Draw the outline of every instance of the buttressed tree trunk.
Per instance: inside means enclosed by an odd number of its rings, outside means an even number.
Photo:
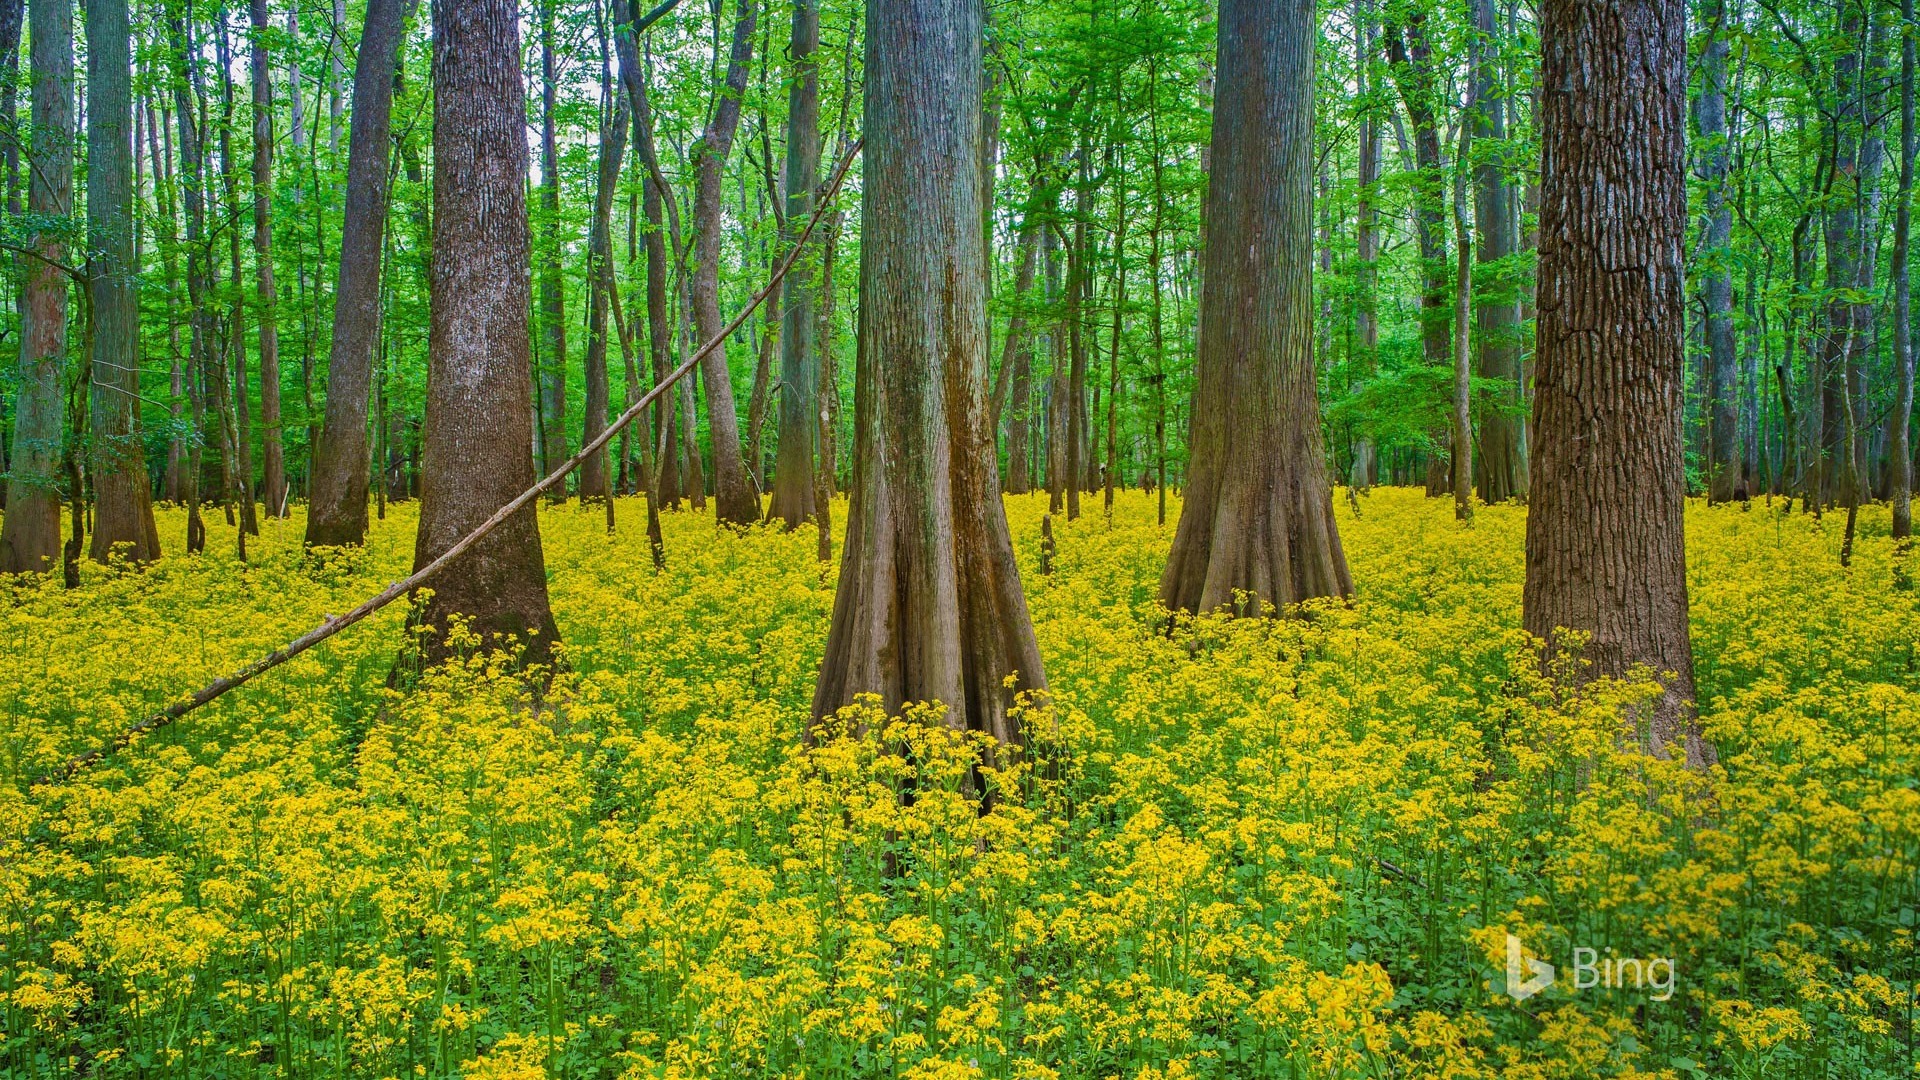
[[[1583,654],[1595,675],[1618,676],[1643,663],[1661,677],[1667,690],[1646,727],[1647,748],[1659,755],[1679,741],[1690,765],[1711,763],[1715,752],[1699,735],[1691,707],[1694,691],[1683,539],[1684,480],[1681,433],[1684,327],[1686,185],[1684,143],[1687,60],[1684,0],[1549,0],[1542,6],[1543,86],[1562,89],[1542,95],[1541,120],[1544,159],[1541,192],[1533,487],[1527,521],[1524,625],[1529,632],[1557,646],[1563,629],[1591,635]]]
[[[1020,583],[998,487],[994,433],[988,407],[984,255],[979,182],[982,22],[981,0],[889,0],[866,9],[865,172],[853,486],[835,609],[814,703],[816,717],[830,714],[862,692],[878,693],[890,710],[906,702],[942,701],[950,726],[987,732],[1003,743],[1018,744],[1023,735],[1008,714],[1015,689],[1042,689],[1046,682]]]
[[[156,560],[161,552],[151,505],[150,485],[138,428],[139,380],[138,303],[134,288],[130,29],[126,0],[89,0],[86,6],[88,42],[88,230],[94,248],[89,261],[89,292],[93,316],[92,463],[96,505],[90,557],[103,563],[117,551],[135,563]]]
[[[779,440],[771,514],[791,530],[814,516],[814,457],[818,425],[818,350],[815,332],[814,278],[818,273],[818,259],[806,259],[782,283],[786,303],[781,333],[781,395],[778,408]],[[801,227],[813,211],[820,156],[818,67],[819,15],[817,0],[795,0],[791,36],[791,64],[786,156],[787,223],[790,232]]]
[[[380,268],[388,206],[388,170],[392,89],[406,0],[368,0],[366,19],[355,66],[345,206],[327,382],[324,428],[312,452],[309,519],[305,540],[308,545],[355,545],[365,542],[370,459],[367,424],[373,357],[380,330]]]
[[[67,343],[66,325],[69,278],[63,269],[67,249],[58,228],[36,230],[30,240],[37,257],[22,259],[25,283],[20,312],[21,340],[14,434],[4,521],[0,521],[0,573],[45,572],[53,568],[60,554],[60,496],[57,484],[62,465],[63,383]],[[34,217],[63,218],[72,213],[74,90],[72,11],[70,0],[34,0],[30,7],[32,130],[27,208]]]
[[[253,151],[252,164],[255,265],[262,423],[264,430],[264,498],[268,516],[284,516],[287,503],[284,449],[282,439],[278,334],[273,263],[271,212],[273,144],[273,113],[267,38],[270,32],[267,0],[250,0],[251,36],[250,60],[253,115]]]
[[[429,365],[416,569],[429,563],[533,483],[531,390],[529,376],[530,237],[525,202],[527,156],[517,0],[465,0],[434,5],[434,239],[430,296]],[[550,611],[536,511],[531,504],[483,538],[437,577],[420,619],[443,634],[453,616],[463,616],[484,640],[524,640],[527,662],[548,661],[557,631]],[[429,659],[444,647],[439,633],[424,642]]]
[[[1170,610],[1202,612],[1238,605],[1237,590],[1249,594],[1247,613],[1352,591],[1351,580],[1335,524],[1318,408],[1313,358],[1312,293],[1315,20],[1311,0],[1222,0],[1207,217],[1210,243],[1204,255],[1199,344],[1191,420],[1191,459],[1185,501],[1160,592]]]
[[[697,336],[703,343],[719,336],[724,324],[719,307],[718,272],[723,251],[721,199],[724,167],[736,131],[750,65],[757,0],[741,0],[725,80],[712,121],[700,140],[694,207],[695,271],[691,280],[690,298]],[[702,382],[706,392],[718,522],[743,526],[757,522],[761,513],[758,494],[743,457],[736,408],[723,345],[710,351],[701,364]]]

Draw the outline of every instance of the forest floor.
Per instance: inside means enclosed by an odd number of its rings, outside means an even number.
[[[404,632],[398,606],[68,782],[26,791],[27,780],[186,691],[275,647],[406,573],[416,509],[394,505],[362,553],[303,556],[301,519],[267,523],[242,567],[216,511],[206,558],[169,557],[142,574],[88,570],[81,589],[0,587],[0,1073],[9,1076],[1123,1076],[1913,1076],[1920,836],[1920,614],[1879,508],[1865,511],[1852,569],[1839,567],[1840,525],[1766,507],[1689,507],[1689,574],[1702,713],[1723,765],[1707,778],[1615,748],[1647,685],[1560,687],[1543,680],[1519,626],[1524,511],[1487,507],[1470,530],[1453,524],[1451,502],[1385,488],[1337,509],[1359,596],[1294,620],[1205,621],[1168,636],[1153,597],[1170,536],[1139,492],[1057,531],[1057,572],[1037,569],[1042,495],[1007,503],[1053,697],[1025,714],[1038,753],[968,779],[980,750],[920,717],[850,710],[851,737],[801,743],[834,588],[811,531],[716,536],[710,515],[666,514],[667,569],[651,569],[640,502],[622,499],[614,537],[598,508],[541,512],[550,588],[570,667],[535,705],[518,679],[475,662],[434,673],[406,695],[385,686]],[[1558,969],[1556,982],[1522,1002],[1507,994],[1508,933]],[[184,514],[163,510],[162,537],[177,552]]]

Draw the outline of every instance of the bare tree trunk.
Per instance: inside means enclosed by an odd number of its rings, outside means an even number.
[[[1423,279],[1420,318],[1423,359],[1433,368],[1444,369],[1452,363],[1447,295],[1449,272],[1445,247],[1446,190],[1441,161],[1441,135],[1439,129],[1439,93],[1424,12],[1414,10],[1401,23],[1389,21],[1382,27],[1392,75],[1414,129],[1414,188],[1412,198],[1412,216],[1419,247]],[[1450,485],[1447,473],[1437,458],[1429,464],[1427,487],[1429,496],[1441,495]],[[1436,433],[1431,441],[1444,446],[1445,433]]]
[[[1354,0],[1353,11],[1356,58],[1357,99],[1364,107],[1359,124],[1357,195],[1357,224],[1356,319],[1359,377],[1364,380],[1374,376],[1378,358],[1377,271],[1379,232],[1374,201],[1379,175],[1380,128],[1372,107],[1370,82],[1374,31],[1370,0]],[[1355,441],[1349,485],[1353,490],[1365,490],[1374,483],[1377,453],[1371,434],[1361,434]]]
[[[1683,535],[1684,481],[1681,434],[1684,345],[1686,190],[1684,145],[1687,57],[1683,0],[1549,0],[1542,8],[1543,86],[1561,88],[1542,97],[1543,155],[1533,487],[1527,524],[1524,620],[1527,631],[1558,648],[1563,629],[1591,635],[1583,653],[1595,675],[1623,676],[1640,663],[1671,677],[1644,730],[1646,748],[1662,756],[1678,741],[1691,765],[1706,765],[1715,757],[1695,722]]]
[[[752,37],[756,16],[756,0],[740,0],[725,80],[711,122],[701,138],[696,153],[698,169],[694,203],[694,272],[689,293],[697,337],[704,342],[718,337],[724,325],[719,306],[718,273],[722,250],[722,217],[721,194],[724,167],[736,131],[751,60]],[[723,345],[710,351],[700,365],[706,395],[709,433],[712,446],[717,519],[722,524],[743,526],[755,523],[761,514],[758,494],[745,467],[729,368]]]
[[[586,360],[583,441],[590,442],[605,430],[609,420],[610,380],[607,365],[608,314],[613,291],[611,224],[612,202],[625,149],[630,115],[629,99],[621,94],[613,113],[610,127],[600,133],[600,153],[593,218],[589,246],[589,339]],[[609,456],[604,448],[583,461],[578,474],[578,494],[581,499],[606,499],[612,496]]]
[[[151,506],[150,486],[139,433],[138,309],[132,261],[133,219],[131,170],[131,34],[125,0],[88,0],[86,7],[88,42],[87,118],[88,133],[88,227],[94,248],[89,263],[93,333],[90,362],[92,371],[92,475],[96,505],[90,557],[105,563],[116,550],[135,562],[148,562],[162,554]]]
[[[1205,248],[1196,380],[1191,413],[1191,461],[1181,517],[1161,585],[1161,599],[1170,610],[1200,612],[1240,606],[1239,590],[1249,595],[1245,614],[1352,591],[1352,584],[1332,511],[1331,489],[1321,431],[1313,360],[1312,291],[1315,18],[1311,0],[1222,0],[1207,215],[1209,236],[1235,239]]]
[[[785,308],[781,335],[781,383],[778,410],[778,445],[771,512],[790,530],[817,516],[815,501],[815,454],[819,436],[818,409],[819,347],[816,336],[817,259],[804,259],[782,284]],[[818,43],[819,39],[819,9],[817,0],[795,0],[791,36],[785,171],[788,232],[792,232],[812,214],[820,164]]]
[[[988,412],[984,261],[979,182],[982,9],[979,0],[902,0],[866,9],[865,173],[855,476],[834,614],[814,703],[814,716],[827,716],[862,693],[878,693],[890,711],[908,702],[941,701],[951,727],[987,732],[1005,746],[1025,739],[1010,710],[1015,692],[1046,687],[998,490],[993,430]]]
[[[557,60],[554,49],[555,9],[558,0],[541,0],[538,13],[541,55],[542,108],[541,113],[542,180],[541,184],[542,232],[538,267],[541,333],[543,346],[539,353],[539,425],[542,469],[554,468],[569,456],[566,422],[566,371],[567,361],[565,295],[559,232],[560,197],[556,124]],[[563,503],[568,496],[564,482],[549,490],[549,500]]]
[[[255,259],[259,365],[264,464],[263,497],[269,516],[285,516],[288,501],[281,413],[279,347],[273,260],[272,227],[273,103],[266,40],[270,30],[267,0],[250,0],[251,36],[250,55],[253,115],[253,148],[252,167],[254,215],[253,243]]]
[[[1914,389],[1914,361],[1911,330],[1911,295],[1909,266],[1912,194],[1916,149],[1914,82],[1915,84],[1914,0],[1902,0],[1903,23],[1900,84],[1901,144],[1901,168],[1896,206],[1895,235],[1891,270],[1894,286],[1894,352],[1896,372],[1896,395],[1888,442],[1889,490],[1893,516],[1892,537],[1905,542],[1911,535],[1912,457],[1909,439]]]
[[[1726,86],[1729,49],[1724,0],[1708,0],[1702,13],[1707,35],[1703,58],[1702,87],[1695,110],[1703,149],[1703,175],[1706,187],[1702,225],[1705,266],[1702,277],[1708,369],[1708,440],[1707,483],[1709,502],[1723,502],[1738,498],[1739,458],[1737,423],[1737,371],[1732,322],[1732,282],[1727,260],[1731,257],[1731,208],[1726,195],[1729,158],[1727,147]]]
[[[1470,161],[1474,122],[1471,115],[1480,104],[1476,96],[1470,96],[1460,124],[1459,154],[1455,164],[1453,209],[1456,237],[1455,315],[1453,330],[1454,369],[1452,418],[1452,488],[1455,499],[1455,515],[1457,520],[1469,524],[1473,518],[1474,433],[1472,421],[1471,352],[1469,334],[1473,288],[1472,242],[1467,219],[1467,173]]]
[[[1039,222],[1029,208],[1019,235],[1019,264],[1016,272],[1013,302],[1000,365],[995,377],[990,404],[996,432],[1000,429],[1009,394],[1016,398],[1015,416],[1007,425],[1007,465],[1005,489],[1008,493],[1023,493],[1028,487],[1023,459],[1026,451],[1024,420],[1030,386],[1026,368],[1030,361],[1030,345],[1026,329],[1025,306],[1029,303],[1037,268]]]
[[[532,408],[528,376],[529,226],[524,204],[527,158],[516,0],[470,0],[434,6],[434,222],[427,414],[423,449],[421,510],[415,568],[425,566],[534,482],[531,458]],[[557,635],[549,605],[537,515],[531,504],[485,537],[439,577],[419,619],[443,634],[453,616],[463,616],[481,639],[524,645],[527,662],[547,662]],[[429,658],[445,653],[444,639],[432,635],[424,644]]]
[[[402,34],[405,0],[369,0],[354,76],[344,220],[335,295],[324,426],[312,453],[309,520],[305,539],[308,545],[356,545],[365,541],[370,463],[367,423],[374,353],[380,332],[380,283],[389,195],[388,180],[392,88]]]
[[[69,277],[63,269],[67,249],[58,227],[33,230],[29,240],[35,255],[24,259],[25,290],[21,300],[19,374],[5,517],[0,523],[0,574],[51,571],[61,550],[59,483],[63,457],[64,391]],[[28,176],[28,211],[37,219],[63,219],[72,213],[74,110],[73,14],[70,0],[32,0],[30,15],[32,127]]]
[[[230,303],[224,343],[225,370],[230,373],[232,394],[223,417],[229,447],[228,458],[233,464],[229,488],[239,511],[240,533],[236,540],[241,560],[245,561],[245,535],[259,535],[254,497],[250,402],[244,330],[245,290],[241,267],[241,242],[238,224],[240,200],[233,148],[235,93],[227,12],[223,8],[216,16],[216,57],[222,92],[222,114],[220,130],[220,151],[223,209],[229,252],[228,292]]]
[[[1487,409],[1479,420],[1477,470],[1481,499],[1489,504],[1527,498],[1528,474],[1525,420],[1515,409],[1527,401],[1521,364],[1520,306],[1512,271],[1505,269],[1519,245],[1513,195],[1499,152],[1484,154],[1475,168],[1475,228],[1479,238],[1475,257],[1481,279],[1480,289],[1490,294],[1475,306],[1477,371],[1482,378],[1504,380],[1513,387],[1499,408]],[[1507,98],[1500,81],[1495,46],[1498,32],[1491,0],[1474,0],[1474,12],[1480,55],[1474,74],[1472,138],[1504,142],[1506,135]]]

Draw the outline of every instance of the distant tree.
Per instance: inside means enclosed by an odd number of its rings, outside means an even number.
[[[1206,228],[1212,238],[1234,238],[1205,247],[1196,383],[1191,414],[1191,459],[1184,504],[1160,591],[1167,608],[1199,613],[1237,605],[1244,591],[1249,612],[1352,591],[1352,585],[1334,518],[1319,416],[1313,357],[1312,233],[1315,24],[1312,0],[1222,0]]]
[[[422,498],[414,565],[425,566],[533,483],[531,390],[529,378],[530,238],[525,203],[527,159],[517,0],[467,0],[434,5],[434,231],[430,305],[428,394],[422,465]],[[491,532],[439,575],[419,619],[442,634],[455,616],[466,617],[472,630],[489,640],[519,639],[530,662],[548,659],[557,633],[550,609],[536,510],[530,505]],[[425,644],[430,659],[444,647],[436,633]]]
[[[778,446],[771,513],[791,529],[814,516],[814,461],[818,432],[817,388],[819,361],[814,297],[819,288],[817,259],[810,259],[783,281],[784,321],[779,335],[782,358],[778,422]],[[818,0],[795,0],[789,52],[790,64],[785,172],[788,233],[801,229],[814,207],[814,192],[820,166],[818,46],[820,33]]]
[[[917,701],[942,701],[951,726],[987,732],[1006,744],[1023,738],[1008,714],[1015,690],[1046,686],[999,493],[994,434],[987,398],[987,349],[979,174],[983,14],[980,0],[889,0],[866,7],[865,159],[853,487],[834,613],[814,702],[814,715],[825,716],[863,692],[878,693],[890,708]]]
[[[1685,119],[1687,60],[1684,0],[1549,0],[1541,7],[1543,58],[1541,124],[1543,144],[1533,485],[1527,522],[1524,624],[1529,632],[1558,647],[1566,629],[1591,636],[1582,653],[1594,675],[1621,676],[1640,663],[1650,666],[1667,689],[1646,726],[1646,748],[1658,755],[1679,742],[1689,764],[1704,766],[1716,757],[1695,721],[1684,542],[1683,397],[1686,195]]]

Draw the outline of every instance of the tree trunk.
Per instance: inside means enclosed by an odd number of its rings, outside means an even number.
[[[1684,541],[1683,399],[1686,182],[1684,146],[1687,57],[1683,0],[1551,0],[1542,7],[1543,86],[1562,89],[1542,95],[1543,156],[1533,485],[1526,531],[1525,628],[1555,649],[1563,646],[1562,629],[1591,635],[1582,653],[1595,675],[1622,676],[1641,663],[1662,674],[1666,692],[1645,724],[1646,748],[1660,756],[1679,741],[1690,764],[1705,765],[1715,758],[1694,720]]]
[[[1892,537],[1905,542],[1911,535],[1912,462],[1909,438],[1914,390],[1914,361],[1911,330],[1911,297],[1909,264],[1912,192],[1916,150],[1915,113],[1915,44],[1913,38],[1914,0],[1902,0],[1903,23],[1900,84],[1901,159],[1891,271],[1894,285],[1894,355],[1896,371],[1896,394],[1888,444],[1889,472],[1889,496],[1892,506]]]
[[[539,261],[539,290],[542,345],[539,355],[539,429],[541,437],[541,472],[556,467],[569,456],[566,423],[566,326],[564,278],[561,265],[560,202],[556,124],[557,60],[554,50],[555,8],[558,0],[542,0],[538,13],[541,48],[542,103],[541,118],[542,180],[541,186],[542,230]],[[564,481],[548,491],[549,501],[563,502],[568,498]]]
[[[415,568],[433,560],[533,483],[531,391],[528,378],[529,224],[524,205],[527,157],[517,4],[512,0],[471,0],[434,6],[434,222],[427,412],[423,446],[421,510]],[[429,657],[445,654],[444,634],[452,617],[461,615],[482,640],[524,642],[526,662],[547,662],[557,635],[550,609],[536,510],[530,504],[481,540],[438,577],[419,619],[439,632],[422,642]]]
[[[1454,363],[1451,461],[1456,520],[1470,524],[1473,516],[1474,435],[1472,421],[1471,354],[1469,332],[1473,290],[1472,242],[1467,219],[1467,178],[1475,123],[1472,117],[1480,103],[1476,96],[1470,96],[1460,124],[1459,152],[1455,165],[1453,208],[1456,240],[1455,316],[1453,330]],[[1479,46],[1472,48],[1476,61]]]
[[[51,571],[61,551],[59,480],[63,461],[64,381],[67,341],[68,274],[59,267],[66,261],[66,248],[59,227],[34,230],[29,239],[34,256],[23,259],[25,286],[20,309],[21,346],[13,444],[7,480],[6,514],[0,524],[0,574]],[[70,0],[33,0],[30,11],[32,138],[28,175],[28,211],[36,219],[62,220],[72,213],[74,86],[72,11]]]
[[[272,212],[273,108],[267,40],[270,30],[267,0],[249,0],[252,31],[250,52],[253,116],[253,151],[252,164],[254,225],[253,240],[255,259],[261,416],[264,431],[263,496],[269,516],[285,516],[288,501],[281,414],[280,371],[271,221]]]
[[[724,168],[736,130],[751,60],[752,35],[756,17],[756,0],[740,0],[726,75],[712,119],[696,150],[698,168],[694,207],[695,268],[689,292],[696,333],[702,343],[718,338],[725,325],[719,307],[718,272],[723,251],[721,194]],[[701,363],[712,449],[717,518],[721,524],[743,526],[755,523],[761,514],[758,494],[745,467],[725,344],[711,350]]]
[[[138,429],[139,379],[138,303],[134,285],[137,268],[132,265],[133,214],[131,172],[131,37],[126,0],[87,0],[86,11],[88,42],[87,118],[88,134],[88,227],[93,249],[88,264],[93,326],[91,349],[92,387],[93,482],[96,505],[90,557],[102,563],[117,551],[133,562],[148,562],[162,554],[151,506],[150,486]]]
[[[601,133],[594,211],[589,246],[589,338],[586,358],[583,442],[590,442],[604,432],[609,421],[610,381],[607,366],[609,309],[615,284],[612,273],[611,213],[630,119],[630,100],[622,94],[618,99],[609,128]],[[604,448],[584,460],[578,472],[578,495],[582,500],[611,498],[610,456]]]
[[[231,378],[230,410],[222,414],[229,449],[228,460],[234,463],[229,488],[239,509],[240,533],[236,540],[241,560],[245,560],[245,535],[259,535],[254,496],[250,401],[244,332],[245,286],[242,275],[239,218],[240,199],[233,150],[235,94],[227,13],[223,8],[216,17],[216,61],[221,73],[222,109],[220,152],[224,220],[229,252],[228,294],[230,301],[223,356],[229,358],[224,369]]]
[[[1039,223],[1030,208],[1022,225],[1019,241],[1020,260],[1016,273],[1014,297],[999,371],[996,376],[991,406],[996,432],[1007,412],[1006,401],[1010,394],[1014,401],[1011,419],[1007,419],[1007,462],[1005,492],[1017,494],[1030,490],[1025,458],[1027,451],[1026,429],[1029,404],[1031,347],[1026,330],[1026,310],[1036,275]]]
[[[1380,128],[1373,107],[1370,83],[1373,32],[1372,5],[1368,0],[1354,0],[1353,8],[1356,60],[1357,100],[1360,104],[1356,220],[1356,270],[1355,293],[1358,378],[1363,382],[1374,378],[1378,363],[1377,264],[1379,249],[1379,232],[1374,200],[1379,177]],[[1375,481],[1376,449],[1371,435],[1362,433],[1355,442],[1349,485],[1354,490],[1368,489]]]
[[[942,702],[949,726],[988,733],[1005,746],[1025,741],[1011,710],[1015,692],[1046,687],[998,489],[994,435],[988,410],[984,259],[979,182],[982,8],[978,0],[901,0],[866,8],[865,168],[854,480],[836,603],[812,711],[823,718],[863,693],[877,693],[891,712],[908,702]]]
[[[391,101],[406,0],[370,0],[355,66],[343,228],[335,298],[323,429],[312,451],[309,488],[310,512],[305,540],[308,545],[356,545],[365,542],[370,461],[366,424],[374,354],[380,330],[380,279],[389,198],[388,183]]]
[[[816,516],[814,463],[818,432],[818,402],[819,350],[815,332],[818,260],[805,257],[783,283],[785,306],[781,336],[781,383],[778,410],[778,445],[771,512],[789,530]],[[791,62],[785,166],[787,232],[796,232],[812,213],[820,163],[818,47],[819,43],[819,9],[817,0],[795,0],[790,43]]]
[[[1235,239],[1206,246],[1196,376],[1190,421],[1191,458],[1182,513],[1160,589],[1168,609],[1201,613],[1231,606],[1250,615],[1317,597],[1348,594],[1353,587],[1333,516],[1330,483],[1321,432],[1313,359],[1312,222],[1315,12],[1309,0],[1221,0],[1219,56],[1206,213],[1210,237]]]
[[[1707,389],[1708,437],[1707,483],[1709,502],[1726,502],[1740,497],[1737,396],[1737,370],[1732,321],[1732,282],[1728,261],[1731,257],[1731,207],[1726,196],[1729,156],[1727,146],[1726,86],[1729,49],[1724,0],[1708,0],[1701,14],[1707,36],[1703,57],[1701,90],[1695,109],[1702,147],[1705,200],[1702,222],[1704,264],[1702,284],[1709,377]]]
[[[1430,366],[1445,367],[1450,364],[1448,292],[1450,271],[1445,250],[1446,189],[1442,170],[1438,113],[1438,92],[1430,44],[1425,33],[1426,15],[1416,11],[1406,18],[1404,25],[1389,22],[1384,29],[1390,68],[1414,129],[1415,171],[1412,211],[1421,259],[1423,286],[1420,304],[1420,320],[1423,357]]]
[[[1519,285],[1508,265],[1519,244],[1512,193],[1499,146],[1474,166],[1478,288],[1482,293],[1475,312],[1477,369],[1480,378],[1510,383],[1497,407],[1485,410],[1478,423],[1476,470],[1481,498],[1487,504],[1527,498],[1528,472],[1525,421],[1517,410],[1526,400],[1521,354]],[[1497,31],[1491,0],[1474,0],[1474,14],[1481,56],[1474,73],[1472,139],[1505,143],[1507,94],[1500,85],[1495,45]]]

